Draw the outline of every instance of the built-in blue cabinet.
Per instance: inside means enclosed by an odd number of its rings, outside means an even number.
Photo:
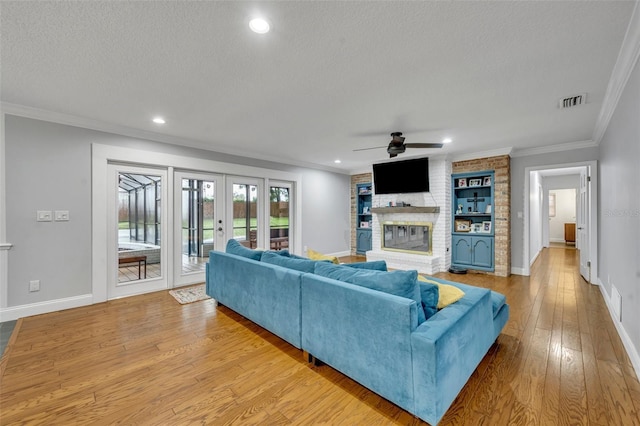
[[[362,254],[372,249],[372,234],[371,230],[372,222],[372,186],[370,182],[356,185],[356,195],[357,199],[356,206],[356,253]]]
[[[480,172],[453,174],[451,179],[452,189],[452,247],[451,262],[453,267],[490,271],[494,271],[494,171],[485,171]]]
[[[484,269],[493,270],[494,266],[494,262],[493,237],[476,236],[466,235],[452,235],[452,242],[453,247],[452,252],[452,259],[455,259],[454,266],[465,267],[473,269]]]

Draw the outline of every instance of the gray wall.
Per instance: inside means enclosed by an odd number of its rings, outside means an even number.
[[[346,175],[251,159],[138,139],[21,117],[6,115],[5,128],[7,231],[7,240],[15,245],[8,253],[8,307],[72,297],[91,293],[91,143],[98,143],[272,169],[296,173],[302,175],[302,244],[326,252],[349,252],[349,230],[350,177]],[[70,222],[36,222],[36,210],[70,210]],[[41,280],[41,291],[28,293],[28,282],[35,279]]]
[[[518,218],[518,212],[524,212],[524,204],[525,196],[529,197],[529,189],[524,187],[525,183],[525,169],[528,167],[543,167],[553,165],[561,165],[598,160],[599,156],[599,148],[596,147],[580,149],[519,157],[512,157],[511,162],[511,216],[512,260],[512,268],[524,268],[523,260],[524,240],[524,223],[523,218]]]
[[[640,66],[637,62],[620,100],[615,112],[600,145],[600,174],[599,237],[600,245],[598,249],[599,267],[599,277],[607,293],[611,296],[611,283],[618,289],[622,300],[622,325],[635,347],[636,353],[640,352],[640,177],[639,169],[640,157]]]

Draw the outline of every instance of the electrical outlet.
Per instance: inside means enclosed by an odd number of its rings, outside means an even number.
[[[31,280],[29,283],[29,292],[35,292],[40,291],[40,280]]]
[[[308,247],[306,245],[303,247],[303,250],[306,254]]]

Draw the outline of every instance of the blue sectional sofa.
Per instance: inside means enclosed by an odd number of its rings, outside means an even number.
[[[350,265],[334,265],[328,262],[316,261],[288,254],[239,248],[231,241],[226,253],[212,251],[207,266],[206,293],[220,303],[239,313],[418,417],[433,425],[438,423],[502,330],[509,316],[509,308],[503,295],[490,290],[430,277],[436,282],[451,285],[465,292],[460,300],[440,310],[424,308],[436,285],[416,281],[416,271],[386,271],[386,264],[382,261]]]

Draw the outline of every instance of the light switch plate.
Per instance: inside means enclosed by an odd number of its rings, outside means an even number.
[[[37,221],[40,222],[48,222],[52,221],[52,211],[37,211]]]
[[[55,211],[55,221],[69,221],[69,211]]]

